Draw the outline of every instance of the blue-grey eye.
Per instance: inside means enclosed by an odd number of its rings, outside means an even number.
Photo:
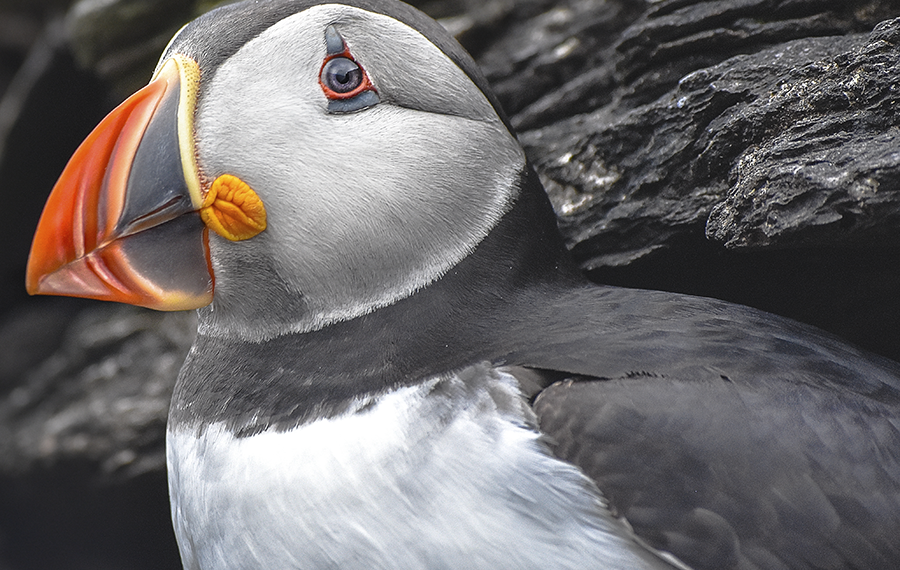
[[[321,81],[324,86],[337,94],[349,93],[358,88],[363,83],[363,73],[359,65],[349,58],[343,57],[336,57],[329,60],[324,66],[321,72]]]

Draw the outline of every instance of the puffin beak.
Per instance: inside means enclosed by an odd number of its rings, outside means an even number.
[[[29,294],[52,294],[116,301],[163,310],[180,310],[203,307],[212,301],[213,279],[209,255],[207,227],[198,211],[205,207],[193,142],[193,118],[199,82],[198,64],[185,56],[174,56],[161,66],[151,82],[110,113],[95,129],[73,155],[49,197],[35,234],[27,269],[26,284]]]

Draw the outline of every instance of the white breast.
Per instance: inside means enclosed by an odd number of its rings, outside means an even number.
[[[618,569],[672,568],[636,543],[625,525],[610,516],[598,491],[577,469],[548,455],[538,433],[528,426],[527,413],[512,379],[484,366],[412,387],[401,388],[336,418],[319,420],[285,432],[272,431],[237,439],[220,424],[201,430],[169,431],[168,456],[174,525],[186,569],[218,570],[311,568],[372,569],[448,569],[595,568]]]

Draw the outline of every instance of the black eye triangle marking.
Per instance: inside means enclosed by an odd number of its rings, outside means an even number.
[[[328,56],[340,55],[345,51],[346,47],[342,38],[333,25],[328,25],[325,31],[326,51]]]
[[[328,101],[328,112],[337,114],[355,112],[372,106],[380,102],[377,91],[365,71],[353,57],[345,42],[334,25],[328,25],[325,31],[326,54],[319,76],[319,82]]]

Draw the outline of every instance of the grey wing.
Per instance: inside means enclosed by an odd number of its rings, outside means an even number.
[[[660,550],[670,552],[694,569],[900,569],[900,418],[897,403],[812,384],[754,378],[752,383],[737,383],[723,376],[717,380],[689,381],[643,373],[611,380],[581,378],[557,382],[539,394],[534,405],[542,430],[551,438],[558,456],[579,466],[595,480],[619,515],[628,520],[638,535]]]

